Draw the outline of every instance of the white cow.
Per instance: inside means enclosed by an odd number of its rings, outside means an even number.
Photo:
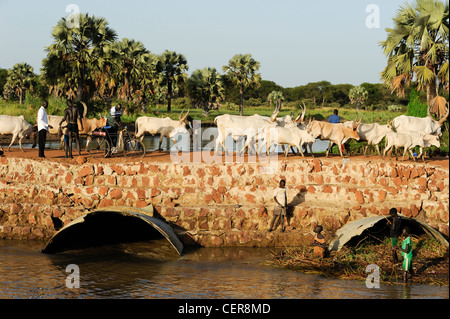
[[[411,131],[418,132],[424,132],[442,137],[441,127],[447,118],[449,114],[449,107],[444,115],[439,121],[433,119],[428,108],[428,116],[424,118],[420,118],[411,116],[402,115],[393,119],[392,124],[393,129],[397,132],[407,132]]]
[[[368,142],[364,150],[364,155],[367,156],[367,150],[370,145],[375,145],[378,155],[381,156],[380,150],[378,145],[385,136],[389,133],[393,132],[392,128],[391,123],[385,125],[381,125],[377,123],[365,124],[361,123],[357,128],[357,132],[360,137],[360,141],[366,141]],[[345,127],[352,127],[353,123],[352,121],[348,121],[343,123]]]
[[[270,126],[275,126],[276,117],[279,111],[275,111],[269,120],[257,114],[250,116],[242,116],[226,114],[215,117],[214,122],[218,128],[218,137],[216,138],[215,153],[218,154],[219,146],[221,144],[226,155],[228,151],[225,145],[225,141],[226,137],[231,135],[235,141],[245,136],[246,141],[243,149],[238,153],[241,153],[245,150],[254,145],[262,135],[261,134],[265,127]]]
[[[393,132],[386,134],[386,146],[384,150],[383,157],[385,156],[388,151],[392,152],[391,148],[394,147],[398,148],[403,146],[404,150],[402,160],[403,161],[405,156],[408,150],[413,159],[416,160],[411,149],[419,145],[420,151],[418,158],[422,157],[423,161],[425,161],[423,154],[423,148],[433,146],[440,147],[439,137],[436,135],[429,134],[423,131],[419,133],[408,131],[410,132],[399,133]],[[397,151],[396,153],[396,160],[398,160]]]
[[[160,134],[159,146],[158,150],[162,150],[161,147],[162,141],[164,137],[169,138],[174,142],[175,146],[179,152],[178,146],[174,137],[178,134],[190,134],[187,130],[185,121],[190,111],[188,111],[186,115],[182,117],[183,111],[179,116],[179,120],[173,120],[168,117],[164,118],[146,117],[140,117],[136,120],[135,127],[135,137],[140,139],[142,141],[146,132],[152,135]]]
[[[270,154],[270,150],[272,145],[288,145],[285,149],[285,157],[287,157],[291,147],[295,147],[298,148],[303,158],[304,156],[302,149],[303,144],[313,143],[315,142],[315,138],[305,130],[300,129],[296,126],[292,127],[284,127],[277,126],[265,128],[266,137],[261,147],[267,144],[266,149],[267,156]]]
[[[11,147],[17,138],[19,138],[19,142],[20,150],[23,151],[22,146],[22,139],[25,137],[30,138],[33,128],[33,126],[25,120],[24,115],[18,116],[0,115],[0,135],[13,134],[12,139],[10,145],[7,147],[9,152]],[[0,149],[3,150],[2,146],[0,144]]]

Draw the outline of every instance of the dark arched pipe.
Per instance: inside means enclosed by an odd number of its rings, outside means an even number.
[[[148,240],[153,238],[157,238],[162,236],[167,239],[181,256],[183,249],[183,245],[170,226],[158,218],[153,216],[153,206],[149,206],[143,209],[124,207],[108,207],[92,211],[74,220],[60,230],[51,238],[42,251],[44,253],[50,254],[69,250],[101,245],[142,240]]]
[[[361,219],[348,223],[338,230],[336,232],[335,236],[331,241],[328,247],[329,251],[338,251],[348,242],[354,237],[361,235],[365,230],[370,228],[379,222],[389,217],[381,216],[372,216],[365,218]],[[427,235],[436,239],[444,245],[448,250],[449,246],[449,243],[442,233],[427,224],[412,218],[409,218],[400,214],[398,215],[405,220],[414,224],[418,225]]]

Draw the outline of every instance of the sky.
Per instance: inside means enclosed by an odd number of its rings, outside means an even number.
[[[393,26],[392,19],[405,0],[308,0],[279,0],[275,1],[261,0],[162,0],[158,1],[118,0],[107,1],[101,0],[44,0],[38,1],[0,0],[0,68],[12,68],[14,64],[24,62],[34,67],[34,72],[39,74],[42,66],[42,60],[46,55],[45,49],[53,42],[52,29],[62,17],[67,17],[71,12],[69,5],[76,5],[80,12],[105,18],[120,38],[140,40],[151,53],[161,54],[165,49],[186,55],[190,74],[197,69],[213,67],[223,74],[222,68],[236,54],[251,54],[254,59],[260,62],[260,72],[263,80],[273,81],[286,88],[324,80],[336,84],[380,83],[380,73],[388,62],[378,42],[385,40],[387,34],[385,29]]]

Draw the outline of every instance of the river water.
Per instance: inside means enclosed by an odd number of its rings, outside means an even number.
[[[218,135],[218,129],[215,127],[209,127],[207,128],[203,128],[197,136],[198,145],[202,149],[200,150],[211,151],[215,149],[215,141]],[[192,151],[194,148],[194,143],[189,135],[179,135],[176,136],[177,146],[183,151]],[[159,135],[151,136],[146,134],[143,141],[147,151],[154,151],[158,149],[159,145]],[[227,137],[225,141],[225,145],[229,151],[240,151],[245,144],[243,139],[235,143],[231,137]],[[314,153],[326,151],[329,145],[329,141],[324,139],[324,141],[317,139],[315,143],[311,146]],[[176,149],[172,140],[164,138],[161,147],[165,151],[176,150]],[[46,146],[47,149],[59,149],[61,144],[57,141],[47,141]],[[84,149],[86,144],[86,138],[82,136],[80,139],[81,148]],[[24,148],[31,148],[32,144],[24,140],[23,145]],[[283,150],[281,146],[276,146],[276,152],[282,152]],[[12,147],[19,148],[18,144],[16,144]],[[263,147],[261,151],[265,152],[265,147]],[[73,143],[74,150],[76,147],[75,143]],[[220,146],[219,151],[223,148]],[[293,153],[291,149],[289,153]],[[275,150],[272,147],[272,152]]]
[[[362,299],[414,299],[418,298],[449,299],[449,287],[420,285],[381,284],[380,288],[367,289],[365,282],[324,278],[314,274],[307,274],[279,268],[270,264],[272,250],[265,248],[208,248],[188,249],[181,258],[165,239],[146,242],[131,243],[100,247],[49,255],[40,253],[45,244],[40,242],[0,240],[0,299],[136,299],[212,299]]]

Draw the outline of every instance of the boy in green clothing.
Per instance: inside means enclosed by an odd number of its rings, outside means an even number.
[[[409,230],[408,227],[404,227],[402,233],[403,237],[404,237],[401,248],[399,247],[400,250],[403,256],[403,271],[404,269],[403,278],[403,283],[407,283],[407,279],[408,273],[411,273],[412,268],[412,249],[411,238],[409,234]]]

